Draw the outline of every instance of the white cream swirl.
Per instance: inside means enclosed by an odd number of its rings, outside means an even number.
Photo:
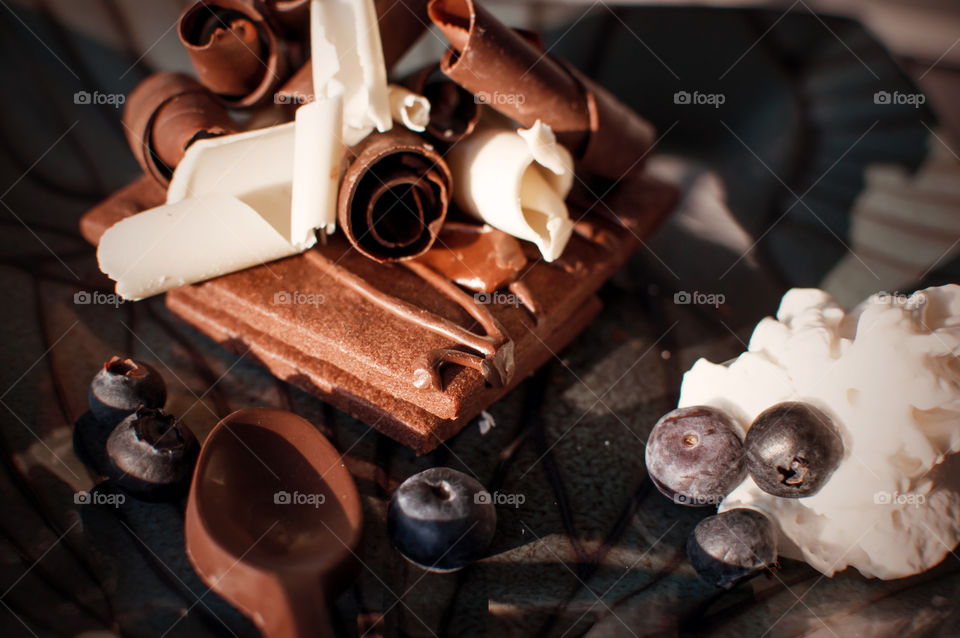
[[[776,319],[766,318],[756,326],[747,350],[729,365],[717,365],[701,359],[684,375],[679,406],[710,405],[727,410],[745,431],[761,411],[784,400],[808,401],[832,417],[844,441],[844,458],[828,483],[815,495],[801,499],[778,498],[760,490],[749,477],[721,502],[720,510],[746,506],[766,512],[779,527],[781,555],[806,561],[827,576],[852,565],[865,575],[888,579],[916,574],[938,564],[960,541],[960,396],[960,286],[950,285],[922,290],[909,297],[877,294],[846,314],[827,293],[814,289],[793,289],[783,297]]]

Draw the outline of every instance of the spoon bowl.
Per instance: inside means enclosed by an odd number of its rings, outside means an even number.
[[[230,414],[213,429],[202,447],[189,494],[185,520],[186,552],[193,566],[207,585],[251,618],[266,637],[283,638],[331,635],[325,607],[353,580],[358,564],[356,553],[362,530],[362,506],[354,483],[337,450],[312,424],[291,412],[269,408],[247,408]]]

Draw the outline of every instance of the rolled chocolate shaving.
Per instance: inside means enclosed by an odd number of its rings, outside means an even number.
[[[545,47],[541,33],[537,31],[519,28],[514,28],[513,31],[525,40],[538,51],[542,53],[545,51]]]
[[[236,108],[254,106],[267,100],[284,78],[287,70],[287,62],[285,46],[265,17],[251,3],[240,0],[200,0],[186,9],[181,15],[178,24],[178,34],[189,55],[200,82],[214,93],[229,107]]]
[[[490,102],[495,109],[529,127],[538,118],[548,123],[561,141],[575,153],[585,144],[589,123],[589,115],[584,97],[576,80],[553,60],[540,52],[526,39],[501,23],[487,11],[470,0],[431,0],[427,10],[431,18],[451,43],[452,47],[443,57],[440,68],[446,75],[482,100]]]
[[[449,143],[457,141],[473,132],[482,115],[482,107],[471,93],[439,72],[439,64],[432,64],[413,73],[403,80],[404,86],[428,99],[430,103],[430,119],[426,131],[430,136],[439,141]]]
[[[347,151],[348,166],[341,184],[338,205],[338,221],[347,238],[359,252],[379,262],[406,260],[422,254],[430,248],[439,233],[445,219],[452,188],[452,180],[449,168],[433,147],[419,136],[401,127],[395,127],[386,133],[373,133]]]
[[[542,53],[534,39],[509,28],[472,0],[430,0],[427,13],[453,45],[442,58],[441,70],[450,78],[501,113],[529,128],[538,119],[551,127],[560,143],[570,149],[582,169],[600,176],[618,179],[628,172],[642,167],[642,160],[653,145],[656,136],[653,126],[606,91],[571,68]]]
[[[590,133],[586,147],[577,158],[578,165],[593,174],[615,180],[619,180],[641,169],[653,148],[656,138],[656,130],[653,125],[608,91],[567,62],[560,61],[580,83],[587,98],[590,116]]]
[[[182,74],[164,72],[151,75],[137,86],[126,101],[123,118],[126,137],[136,158],[145,172],[161,184],[166,185],[174,169],[182,158],[187,147],[196,140],[236,132],[238,127],[212,93],[192,78]]]
[[[388,72],[418,40],[428,28],[430,23],[427,11],[428,0],[375,0],[374,4],[380,24],[381,40],[385,65]]]
[[[276,102],[280,104],[287,104],[297,106],[313,101],[315,97],[312,76],[312,65],[309,59],[300,69],[293,73],[279,89],[277,92]]]
[[[264,12],[268,13],[289,37],[300,37],[309,32],[309,14],[310,0],[260,0],[264,8]]]

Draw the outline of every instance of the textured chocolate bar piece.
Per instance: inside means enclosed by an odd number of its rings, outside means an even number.
[[[536,249],[499,232],[452,222],[423,259],[394,263],[378,263],[362,255],[339,233],[303,254],[170,291],[165,300],[174,314],[229,349],[257,360],[277,376],[316,395],[423,454],[435,448],[555,354],[585,328],[601,307],[596,292],[666,215],[676,202],[676,188],[647,177],[620,183],[599,203],[580,193],[571,205],[571,217],[579,220],[562,257],[549,265],[539,259]],[[129,197],[115,197],[114,206],[127,206],[126,211],[111,211],[109,201],[90,212],[82,223],[95,228],[91,215],[116,218],[135,213]]]

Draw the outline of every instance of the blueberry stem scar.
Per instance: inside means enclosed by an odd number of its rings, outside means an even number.
[[[809,465],[807,461],[800,457],[794,457],[789,468],[777,467],[778,471],[783,475],[783,483],[789,485],[799,485],[803,484],[809,469]]]

